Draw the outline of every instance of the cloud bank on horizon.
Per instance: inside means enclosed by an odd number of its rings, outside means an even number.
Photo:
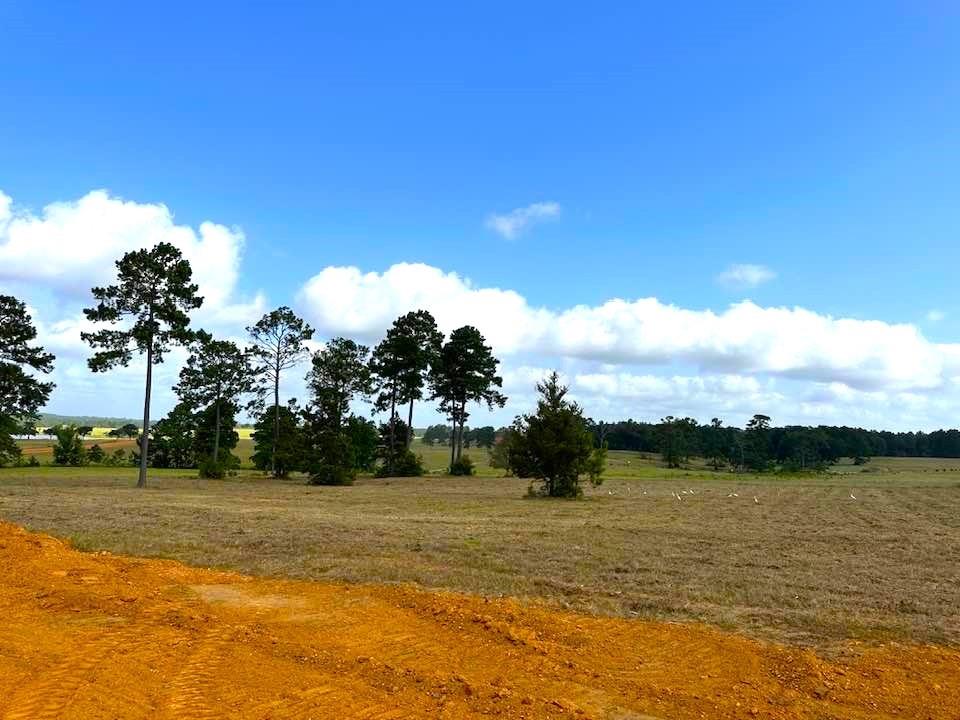
[[[89,287],[112,281],[113,261],[128,251],[168,240],[192,262],[206,305],[195,315],[195,324],[242,341],[245,328],[272,305],[292,304],[326,337],[345,335],[374,343],[398,314],[421,307],[433,313],[444,332],[466,323],[479,327],[503,361],[504,383],[512,402],[490,422],[504,422],[533,403],[533,384],[550,368],[559,368],[588,413],[596,417],[654,419],[667,413],[740,422],[755,412],[766,412],[779,423],[843,423],[894,429],[932,428],[951,424],[952,409],[959,400],[960,344],[934,344],[913,324],[833,317],[800,307],[764,307],[745,299],[720,310],[684,308],[652,297],[610,298],[595,305],[552,308],[534,306],[517,290],[478,286],[456,272],[420,263],[398,263],[381,270],[366,271],[352,266],[328,266],[296,282],[285,296],[268,299],[261,291],[248,298],[239,291],[246,238],[240,229],[205,220],[195,228],[178,223],[165,205],[132,202],[98,189],[78,199],[51,203],[38,212],[20,209],[0,191],[0,291],[13,292],[30,305],[44,345],[58,356],[52,411],[118,415],[134,413],[139,402],[141,368],[133,366],[106,381],[85,369],[86,350],[78,335],[86,326],[80,310],[89,300]],[[498,217],[496,231],[513,238],[530,223],[560,213],[555,203],[538,203]],[[733,265],[720,275],[722,282],[746,288],[774,279],[773,272],[761,265]],[[173,355],[158,378],[158,386],[171,384],[183,355]],[[174,400],[160,390],[156,408],[164,412]],[[435,422],[437,417],[422,410],[417,423]]]

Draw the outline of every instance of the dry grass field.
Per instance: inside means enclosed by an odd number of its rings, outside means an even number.
[[[866,468],[842,467],[843,473],[803,477],[741,476],[704,470],[668,471],[633,454],[615,453],[606,482],[580,502],[525,499],[526,481],[488,476],[470,478],[362,479],[352,488],[308,487],[301,480],[273,481],[249,471],[224,481],[199,481],[191,473],[154,471],[147,491],[134,489],[134,468],[20,468],[0,471],[0,518],[71,540],[80,548],[177,559],[198,566],[233,569],[257,575],[368,582],[407,582],[486,595],[544,599],[558,607],[610,615],[666,620],[697,620],[757,637],[810,645],[826,651],[849,639],[876,641],[891,639],[960,645],[960,462],[876,459]]]

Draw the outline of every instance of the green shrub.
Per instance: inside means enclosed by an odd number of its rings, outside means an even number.
[[[388,464],[384,463],[378,466],[375,473],[376,477],[418,477],[425,474],[422,457],[408,450],[397,453],[394,459],[392,471]]]
[[[455,476],[472,476],[475,472],[475,465],[469,455],[463,455],[453,463],[449,469],[449,474]]]
[[[87,450],[89,461],[96,464],[99,464],[103,462],[105,458],[105,452],[98,444],[94,444]]]
[[[308,481],[309,484],[314,485],[344,486],[353,484],[356,476],[356,472],[352,467],[331,463],[326,463],[315,466]]]
[[[211,457],[208,457],[201,460],[199,464],[199,477],[207,479],[222,479],[226,477],[228,468],[226,462],[218,461]]]
[[[53,449],[54,463],[58,465],[77,466],[87,464],[87,453],[82,443],[77,427],[73,425],[60,425],[52,429],[58,441]]]

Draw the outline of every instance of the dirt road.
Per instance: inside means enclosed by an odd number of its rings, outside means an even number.
[[[490,600],[390,586],[355,586],[266,580],[188,567],[172,562],[80,553],[52,538],[0,523],[0,719],[141,718],[345,719],[518,717],[522,718],[960,718],[960,652],[945,649],[896,646],[853,650],[840,662],[827,662],[803,650],[766,645],[704,627],[585,617],[505,600]]]

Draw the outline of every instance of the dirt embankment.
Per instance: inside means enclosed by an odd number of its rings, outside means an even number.
[[[960,718],[960,653],[945,648],[893,646],[853,649],[843,661],[827,662],[806,651],[767,645],[704,627],[585,617],[517,603],[388,586],[353,586],[266,580],[191,568],[172,562],[78,553],[55,539],[0,523],[0,718],[270,718],[469,718],[496,715],[513,718]]]

